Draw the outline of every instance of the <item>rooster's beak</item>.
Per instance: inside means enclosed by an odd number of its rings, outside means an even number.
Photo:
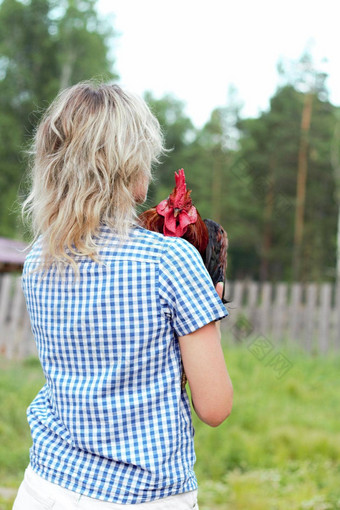
[[[181,211],[181,209],[179,208],[174,208],[174,217],[176,218]]]

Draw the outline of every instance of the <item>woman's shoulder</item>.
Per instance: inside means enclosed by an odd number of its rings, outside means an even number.
[[[195,247],[186,240],[182,238],[174,236],[166,236],[161,233],[153,232],[141,227],[142,228],[138,228],[138,235],[141,240],[151,244],[151,245],[156,247],[166,256],[186,255],[190,257],[193,255],[199,254]]]
[[[105,258],[117,257],[139,259],[147,261],[155,261],[161,259],[165,246],[165,237],[162,233],[153,232],[139,226],[131,230],[127,239],[123,239],[117,238],[114,231],[108,228],[102,228],[99,237],[97,238],[99,251],[100,255]]]
[[[42,251],[42,236],[40,235],[35,241],[30,243],[28,246],[27,253],[25,257],[25,261],[24,265],[30,263],[34,262],[38,259],[40,258]]]
[[[138,226],[133,230],[133,234],[136,238],[146,242],[163,245],[164,243],[165,236],[161,233],[156,232],[143,228],[145,227]]]

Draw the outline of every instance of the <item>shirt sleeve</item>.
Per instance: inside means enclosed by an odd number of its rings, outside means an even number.
[[[222,319],[229,314],[216,291],[210,276],[197,249],[184,239],[175,237],[165,237],[165,249],[160,263],[159,280],[160,301],[164,311],[172,320],[175,331],[178,336],[183,336],[196,330],[213,321]]]

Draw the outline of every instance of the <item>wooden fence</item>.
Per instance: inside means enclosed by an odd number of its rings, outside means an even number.
[[[0,353],[9,359],[14,358],[23,358],[32,355],[36,355],[36,350],[29,319],[21,286],[21,278],[10,273],[0,274]]]
[[[245,281],[235,281],[227,283],[226,290],[226,297],[231,301],[227,306],[229,313],[228,319],[222,322],[224,329],[229,331],[235,342],[259,336],[269,339],[277,345],[293,343],[310,352],[324,353],[335,350],[340,349],[340,284],[322,283],[294,284]],[[22,292],[20,277],[9,274],[2,274],[0,278],[0,353],[9,358],[20,358],[36,354],[36,350],[25,305],[24,297]]]
[[[227,298],[232,301],[227,306],[230,316],[229,321],[224,321],[225,327],[231,330],[236,341],[242,340],[246,337],[252,335],[264,336],[274,341],[276,345],[285,344],[294,344],[310,352],[323,353],[340,349],[340,284],[322,283],[295,283],[289,284],[280,282],[275,284],[268,282],[236,281],[228,283],[227,292]]]

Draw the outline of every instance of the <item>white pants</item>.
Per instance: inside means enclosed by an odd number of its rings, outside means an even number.
[[[197,502],[197,489],[195,490],[140,504],[121,504],[106,502],[81,495],[55,484],[49,482],[35,473],[30,465],[26,468],[24,479],[19,488],[17,496],[12,510],[100,510],[190,510],[199,510]]]

